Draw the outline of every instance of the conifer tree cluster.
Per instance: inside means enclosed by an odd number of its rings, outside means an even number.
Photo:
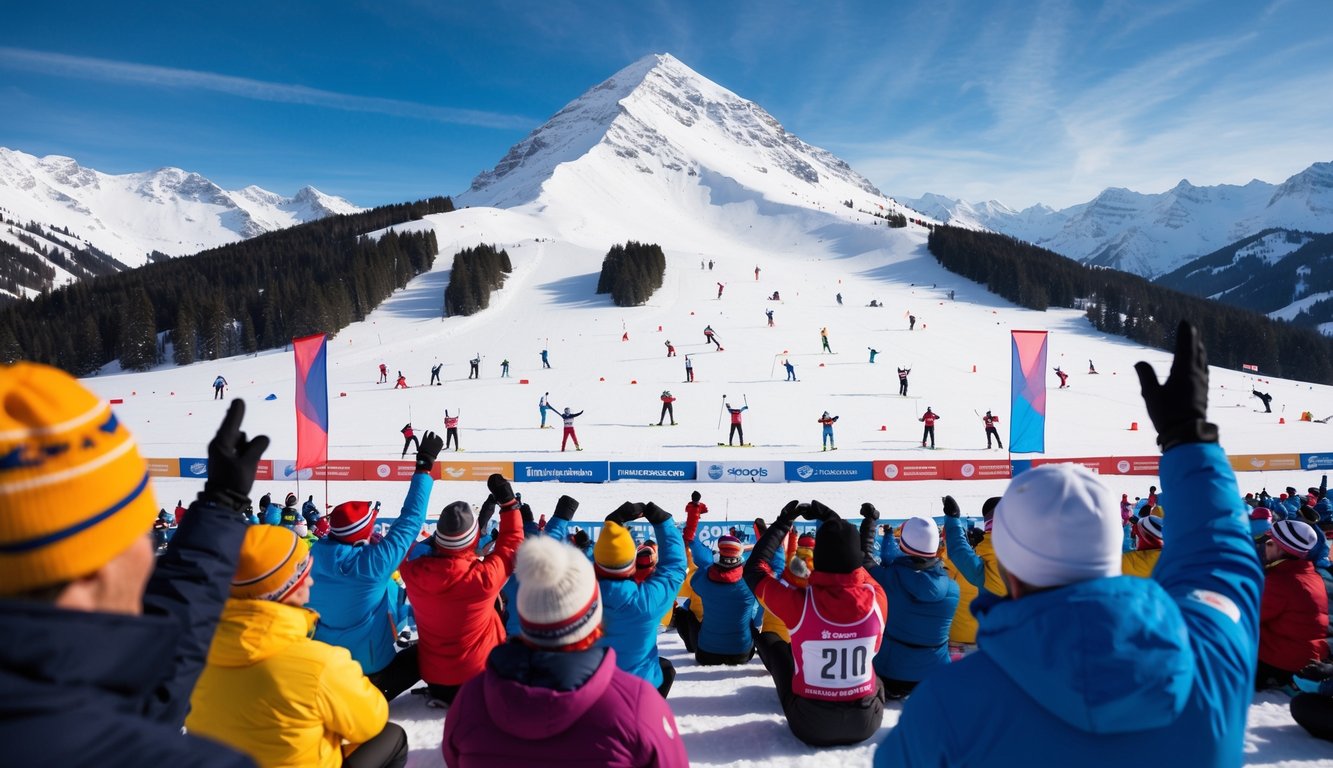
[[[1083,309],[1096,329],[1125,337],[1146,346],[1171,350],[1178,321],[1184,317],[1199,327],[1208,350],[1210,364],[1238,370],[1242,364],[1258,365],[1261,373],[1316,383],[1333,383],[1333,339],[1251,311],[1174,291],[1125,272],[1085,266],[1060,255],[1004,235],[937,225],[929,236],[928,249],[946,269],[985,285],[990,291],[1021,306],[1042,312],[1050,306]]]
[[[629,241],[624,245],[614,244],[604,258],[596,292],[600,294],[610,293],[616,306],[626,307],[642,305],[662,285],[666,266],[665,255],[659,245]]]
[[[161,362],[166,340],[172,341],[171,358],[178,364],[285,346],[293,337],[322,332],[333,335],[352,322],[362,319],[391,293],[431,267],[438,249],[434,231],[400,233],[390,229],[375,239],[365,234],[431,214],[453,211],[452,200],[440,197],[413,203],[387,206],[355,214],[334,216],[210,250],[191,257],[152,263],[131,271],[83,280],[31,299],[13,302],[0,310],[0,361],[31,360],[56,365],[76,375],[88,375],[115,358],[128,370],[145,370]]]
[[[451,269],[449,283],[445,290],[445,316],[466,316],[474,314],[489,306],[491,292],[502,287],[504,280],[513,269],[508,252],[502,249],[498,250],[492,245],[481,244],[473,248],[465,249],[455,254]]]

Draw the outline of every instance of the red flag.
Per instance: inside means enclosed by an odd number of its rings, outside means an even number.
[[[327,462],[328,450],[328,428],[327,357],[326,336],[322,333],[293,340],[296,374],[295,402],[297,435],[297,455],[295,466],[297,470],[323,465]]]

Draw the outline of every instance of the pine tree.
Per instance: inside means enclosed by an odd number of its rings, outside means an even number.
[[[172,333],[174,345],[173,354],[173,359],[176,365],[189,365],[195,362],[197,349],[196,324],[193,308],[189,302],[183,300],[178,307],[176,326]]]
[[[119,361],[123,369],[134,371],[145,371],[153,367],[157,361],[157,341],[153,306],[146,291],[141,287],[126,298],[122,313],[123,321],[120,336],[120,346]]]

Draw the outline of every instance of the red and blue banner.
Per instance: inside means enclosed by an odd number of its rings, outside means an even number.
[[[293,340],[296,369],[295,404],[296,416],[297,455],[295,466],[297,470],[319,466],[328,462],[328,426],[327,347],[325,334],[317,334]]]
[[[1044,453],[1046,397],[1047,331],[1011,331],[1012,358],[1011,379],[1011,416],[1009,422],[1009,453]]]

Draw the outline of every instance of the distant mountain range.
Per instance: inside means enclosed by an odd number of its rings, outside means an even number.
[[[230,192],[198,174],[171,167],[149,172],[110,175],[79,165],[74,159],[60,156],[39,157],[0,147],[0,236],[0,246],[13,262],[21,252],[35,258],[33,274],[50,275],[50,285],[59,285],[94,274],[143,265],[154,254],[179,256],[332,215],[363,210],[347,201],[305,186],[290,198],[253,186]],[[0,285],[0,293],[31,295],[35,288],[23,283],[17,293]]]
[[[1271,228],[1308,232],[1333,232],[1333,162],[1318,162],[1276,186],[1256,179],[1242,186],[1228,185],[1197,187],[1184,180],[1170,190],[1156,194],[1144,194],[1120,188],[1108,188],[1091,201],[1059,210],[1040,205],[1017,211],[995,201],[973,203],[932,194],[917,198],[897,198],[900,202],[927,215],[957,226],[995,231],[1041,246],[1083,263],[1114,268],[1151,278],[1165,275],[1193,261]]]

